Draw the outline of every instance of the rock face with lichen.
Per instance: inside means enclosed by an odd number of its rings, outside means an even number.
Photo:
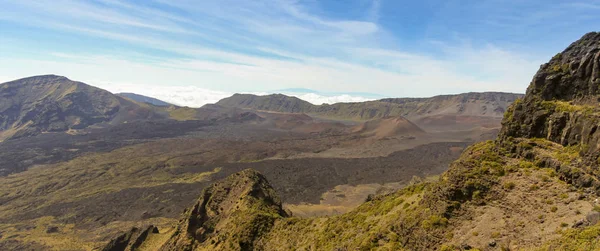
[[[500,135],[500,139],[517,138],[542,138],[566,146],[577,147],[583,156],[582,169],[586,172],[568,176],[567,180],[574,180],[584,187],[593,186],[600,194],[600,182],[590,177],[600,175],[600,171],[589,166],[597,166],[600,155],[600,130],[600,106],[600,32],[590,32],[572,44],[562,52],[553,57],[549,62],[541,66],[540,70],[536,73],[523,99],[516,102],[506,114]]]
[[[598,138],[596,133],[598,117],[596,112],[600,101],[600,33],[593,32],[585,35],[579,40],[573,43],[564,51],[553,57],[548,63],[544,64],[536,74],[527,90],[526,96],[515,104],[505,115],[501,137],[513,137],[544,138],[565,145],[571,145],[579,143],[592,144],[597,142]]]

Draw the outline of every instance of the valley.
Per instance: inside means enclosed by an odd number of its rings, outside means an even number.
[[[443,173],[468,145],[495,137],[500,128],[498,114],[481,113],[475,116],[475,108],[486,102],[495,104],[496,100],[520,95],[494,93],[482,96],[490,101],[477,101],[479,96],[452,99],[456,107],[468,105],[470,113],[462,115],[457,110],[428,112],[426,107],[416,113],[435,114],[430,117],[421,115],[418,125],[401,115],[412,113],[404,108],[393,110],[383,107],[368,108],[382,115],[356,117],[288,110],[266,109],[241,105],[207,105],[198,109],[164,104],[142,96],[130,95],[117,96],[66,78],[51,75],[28,78],[0,85],[3,97],[10,97],[11,102],[5,104],[3,140],[0,144],[0,220],[0,247],[11,249],[42,248],[95,249],[104,245],[116,234],[132,227],[152,224],[168,229],[174,224],[182,211],[210,184],[245,169],[255,169],[264,174],[273,186],[289,214],[304,217],[337,215],[351,211],[372,195],[389,193],[412,183],[438,176]],[[112,110],[100,120],[95,119],[99,115],[84,113],[91,109],[67,97],[90,95],[102,94],[92,106],[101,111],[108,110],[103,105],[110,104]],[[40,123],[27,123],[26,113],[30,113],[34,102]],[[437,98],[416,100],[434,107],[451,104],[445,103],[434,105]],[[29,92],[18,87],[39,90],[34,96],[21,100]],[[365,112],[359,102],[350,106],[358,113]],[[504,110],[510,102],[499,103]],[[84,124],[68,121],[89,121]],[[63,86],[77,86],[70,90]]]
[[[148,0],[63,0],[59,1],[19,0],[0,2],[0,251],[600,251],[600,31],[600,0],[501,1],[279,0]]]

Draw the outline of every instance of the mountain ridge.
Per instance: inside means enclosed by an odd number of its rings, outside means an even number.
[[[348,119],[365,120],[390,116],[404,116],[410,119],[420,118],[424,115],[431,115],[431,113],[439,112],[440,107],[454,107],[452,111],[439,113],[453,115],[473,115],[478,116],[501,117],[509,103],[524,95],[520,94],[495,92],[484,92],[482,93],[468,93],[452,95],[441,95],[428,98],[389,98],[372,101],[315,105],[295,97],[281,94],[275,94],[260,96],[249,94],[235,94],[216,103],[223,106],[270,111],[296,113],[304,113]],[[484,102],[479,110],[469,108],[469,104],[479,101]]]
[[[595,75],[600,66],[600,34],[588,33],[563,52],[566,58],[553,60],[542,66],[534,78],[523,101],[514,103],[504,115],[502,133],[496,140],[476,144],[468,148],[436,182],[419,182],[396,192],[372,197],[356,209],[343,215],[320,218],[298,218],[272,212],[267,209],[280,207],[276,195],[262,197],[258,202],[264,206],[247,209],[236,208],[237,213],[214,222],[209,219],[196,222],[195,226],[222,226],[226,224],[241,226],[249,222],[239,215],[266,215],[269,219],[258,225],[260,231],[230,228],[223,233],[208,231],[210,239],[202,238],[206,232],[194,233],[175,231],[165,243],[171,243],[175,240],[186,239],[182,246],[161,245],[161,250],[299,250],[514,250],[522,249],[541,250],[596,250],[600,248],[600,218],[598,198],[600,194],[599,170],[600,164],[594,157],[600,156],[597,142],[596,130],[589,131],[583,125],[598,124],[596,90],[585,88],[595,84],[598,79]],[[226,191],[233,189],[227,185],[244,181],[242,172],[214,184]],[[233,208],[231,203],[217,203],[210,208]],[[238,201],[238,195],[234,194],[218,201]],[[265,186],[264,180],[251,182],[245,186]],[[568,68],[554,63],[566,61],[571,62]],[[593,137],[574,137],[586,132]],[[557,102],[563,101],[568,103],[544,103],[544,101]],[[581,103],[592,107],[578,107]],[[568,120],[554,120],[554,116]],[[185,225],[185,217],[178,229]],[[561,87],[571,91],[560,92]],[[208,187],[204,193],[212,191]],[[583,60],[591,57],[595,60]]]
[[[71,130],[83,129],[93,125],[106,124],[116,124],[128,121],[155,118],[165,118],[165,116],[155,112],[150,108],[137,102],[120,97],[105,90],[60,76],[54,75],[41,75],[16,80],[0,84],[0,139],[11,139],[30,136],[48,132],[67,132]]]

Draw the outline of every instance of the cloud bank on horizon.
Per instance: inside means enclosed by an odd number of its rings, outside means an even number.
[[[180,0],[38,0],[22,1],[0,0],[0,76],[7,80],[42,74],[57,74],[102,87],[102,83],[127,83],[132,91],[184,105],[196,106],[233,92],[259,93],[288,88],[308,88],[326,92],[366,92],[399,97],[418,97],[474,91],[496,91],[523,92],[539,65],[585,33],[598,28],[600,4],[598,0],[576,1],[537,0],[433,1],[352,0],[346,1],[282,0],[247,1],[243,0],[208,0],[202,1]],[[365,97],[336,95],[328,97],[304,97],[311,102],[357,101]]]
[[[163,101],[180,106],[196,107],[200,107],[206,104],[213,104],[224,98],[231,97],[234,93],[225,91],[216,91],[193,86],[143,86],[132,84],[116,84],[96,82],[95,86],[105,89],[114,93],[118,93],[127,92],[139,94],[150,97],[156,98]],[[312,90],[303,91],[285,90],[277,90],[279,91],[261,92],[244,92],[248,94],[261,95],[266,95],[274,93],[280,93],[290,96],[294,96],[316,105],[325,104],[330,104],[342,102],[360,102],[378,99],[374,96],[363,97],[358,95],[338,93],[333,94],[327,93],[322,93]]]

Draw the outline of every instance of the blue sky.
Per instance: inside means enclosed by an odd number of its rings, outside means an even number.
[[[266,92],[289,88],[308,88],[330,93],[351,92],[365,92],[397,97],[424,96],[472,91],[498,91],[523,92],[539,66],[586,32],[598,30],[600,26],[600,1],[504,0],[455,1],[347,0],[268,0],[262,1],[228,0],[212,1],[160,0],[128,1],[113,0],[73,1],[65,0],[37,1],[0,0],[0,82],[27,76],[52,73],[62,75],[114,91],[134,91],[139,93],[149,89],[167,93],[175,98],[183,89],[190,93]]]

